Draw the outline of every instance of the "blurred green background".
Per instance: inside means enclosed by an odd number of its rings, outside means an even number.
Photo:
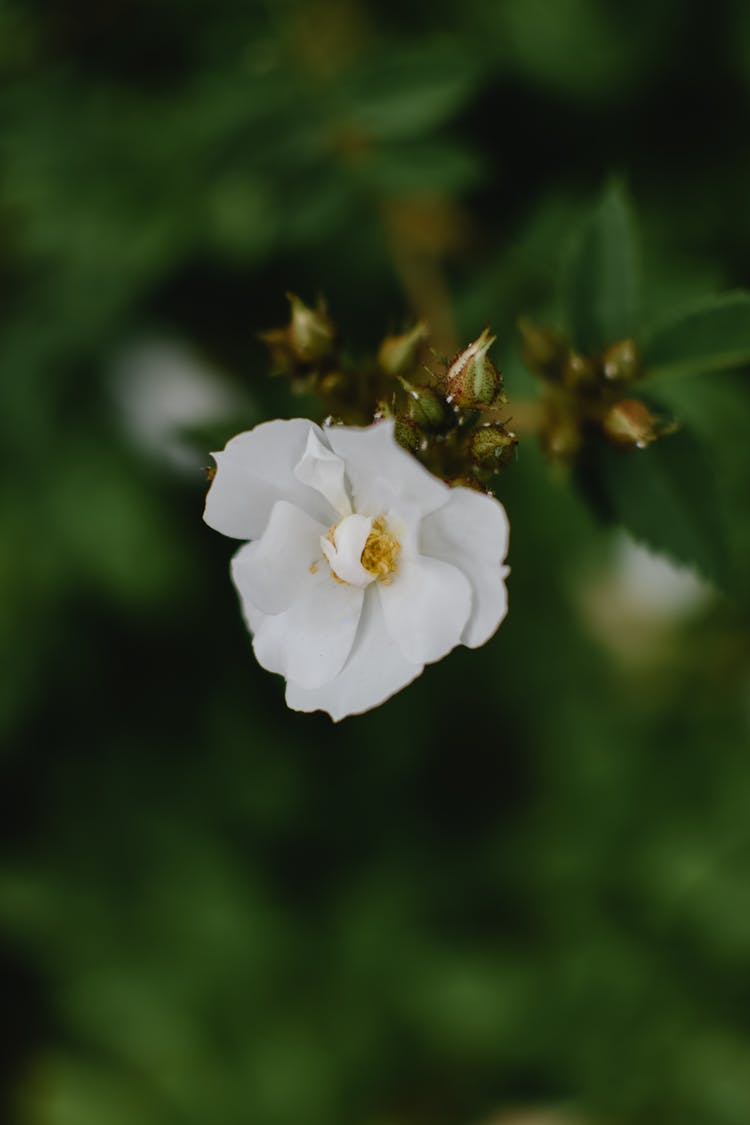
[[[677,0],[411,0],[344,0],[188,3],[183,0],[0,0],[0,428],[5,465],[1,480],[0,607],[2,1120],[18,1125],[556,1125],[747,1125],[750,1115],[750,638],[742,581],[731,599],[597,524],[569,483],[547,466],[528,436],[500,486],[512,523],[509,620],[483,651],[458,651],[377,712],[336,725],[285,710],[281,683],[256,667],[226,571],[233,545],[201,524],[208,451],[259,420],[315,410],[271,378],[257,332],[285,320],[284,290],[324,295],[356,355],[427,309],[442,339],[466,343],[491,320],[512,403],[536,392],[516,358],[515,321],[520,312],[554,320],[558,264],[568,236],[612,172],[625,178],[640,217],[647,303],[656,312],[691,295],[750,283],[750,9],[744,0],[717,0],[704,10]],[[682,381],[674,395],[713,456],[738,575],[750,563],[750,396],[746,372]]]

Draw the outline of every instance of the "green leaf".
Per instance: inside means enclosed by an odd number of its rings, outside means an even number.
[[[608,187],[597,207],[580,228],[569,250],[563,277],[563,294],[568,325],[574,346],[585,353],[595,352],[612,342],[632,336],[637,325],[639,277],[634,220],[624,190],[615,183]]]
[[[420,193],[457,195],[476,185],[482,178],[482,165],[475,152],[459,143],[447,140],[443,141],[382,145],[366,168],[369,186],[387,197]]]
[[[508,51],[508,65],[517,68],[526,80],[572,97],[592,97],[599,101],[607,98],[627,84],[636,65],[644,62],[643,43],[636,55],[632,39],[622,34],[612,11],[596,0],[557,0],[552,5],[546,0],[506,0],[503,4],[489,5],[489,18],[497,21],[498,43],[492,43],[493,50]]]
[[[481,70],[470,58],[463,56],[457,66],[454,44],[440,39],[414,48],[384,50],[354,73],[342,89],[342,107],[346,120],[382,140],[401,140],[428,136],[436,129],[455,116],[474,92],[481,77]]]
[[[582,486],[607,522],[619,522],[636,538],[655,551],[669,556],[676,562],[698,570],[707,578],[722,587],[728,583],[728,573],[726,533],[712,466],[706,457],[702,446],[689,431],[682,429],[676,434],[661,438],[645,450],[621,451],[602,444],[587,468]]]
[[[750,293],[738,291],[694,301],[675,312],[654,327],[645,337],[642,343],[642,355],[648,378],[715,371],[750,364]]]

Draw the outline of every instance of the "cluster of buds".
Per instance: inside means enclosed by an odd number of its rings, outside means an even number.
[[[421,321],[404,333],[386,336],[381,342],[375,361],[351,370],[343,360],[337,331],[322,302],[312,309],[290,294],[291,314],[289,325],[263,334],[276,372],[290,377],[296,389],[314,393],[323,400],[332,420],[364,425],[379,417],[393,417],[397,439],[437,475],[452,483],[488,490],[495,474],[512,459],[517,441],[500,414],[507,403],[502,376],[488,354],[495,339],[487,328],[450,362],[438,362],[428,346],[428,326]]]
[[[381,402],[379,414],[395,417],[397,439],[423,461],[432,472],[455,484],[488,490],[496,473],[512,459],[517,441],[499,414],[507,402],[501,374],[487,354],[495,340],[487,328],[449,363],[435,363],[435,354],[423,355],[428,330],[422,323],[400,336],[387,337],[379,348],[378,361],[382,371],[395,381],[388,398]]]
[[[287,325],[261,333],[260,337],[269,350],[273,375],[288,377],[295,392],[313,394],[323,401],[332,416],[356,424],[365,424],[372,419],[371,399],[377,398],[377,373],[370,369],[358,378],[347,371],[342,354],[339,334],[323,300],[319,299],[315,307],[309,306],[293,293],[286,293],[290,306],[290,316]]]
[[[543,417],[541,428],[541,444],[552,459],[567,462],[575,461],[588,436],[598,433],[610,443],[623,450],[643,449],[659,438],[676,430],[676,423],[656,414],[644,402],[633,396],[632,388],[644,374],[635,340],[629,338],[614,342],[597,354],[584,354],[572,348],[560,334],[522,318],[519,322],[522,344],[522,357],[529,370],[544,380]]]

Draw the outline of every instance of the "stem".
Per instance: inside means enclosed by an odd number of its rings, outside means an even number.
[[[382,213],[394,266],[414,313],[429,325],[432,345],[442,355],[449,356],[457,352],[459,344],[452,304],[441,261],[450,243],[455,241],[455,230],[449,214],[438,202],[402,201],[393,200],[382,203]]]

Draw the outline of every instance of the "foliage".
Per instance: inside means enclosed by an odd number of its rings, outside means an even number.
[[[611,184],[594,210],[581,223],[570,248],[561,287],[566,316],[567,340],[522,321],[525,362],[551,384],[546,398],[547,410],[541,433],[551,453],[576,462],[576,481],[606,521],[619,522],[646,545],[702,572],[722,588],[732,584],[724,509],[715,476],[712,454],[718,434],[704,444],[680,420],[660,423],[658,415],[660,383],[680,375],[713,372],[744,366],[750,359],[750,293],[736,292],[694,300],[643,330],[636,225],[626,196],[619,184]],[[562,447],[559,435],[564,426],[575,438]],[[654,403],[654,412],[643,401],[643,394]]]
[[[587,1120],[633,1125],[744,1125],[750,1116],[746,980],[750,945],[747,580],[750,549],[747,144],[750,53],[746,5],[720,0],[707,20],[686,20],[678,2],[577,0],[394,4],[360,0],[204,5],[0,0],[0,427],[7,464],[0,487],[2,818],[3,1119],[18,1125],[339,1125],[470,1125],[516,1106],[571,1106]],[[422,316],[430,320],[437,367],[491,322],[519,451],[497,482],[511,520],[510,618],[486,650],[454,655],[378,712],[340,725],[285,712],[281,689],[254,665],[226,576],[229,549],[200,523],[208,447],[269,416],[314,415],[317,401],[270,377],[259,332],[283,321],[290,288],[312,305],[323,291],[345,332],[351,370]],[[537,452],[533,421],[540,387],[520,363],[516,324],[520,315],[573,334],[577,348],[599,349],[633,332],[644,368],[632,394],[682,427],[630,453],[597,441],[571,472],[557,473]],[[694,583],[688,608],[654,583],[653,562],[597,520],[596,513],[711,577],[726,593]],[[143,341],[160,347],[142,427]]]

